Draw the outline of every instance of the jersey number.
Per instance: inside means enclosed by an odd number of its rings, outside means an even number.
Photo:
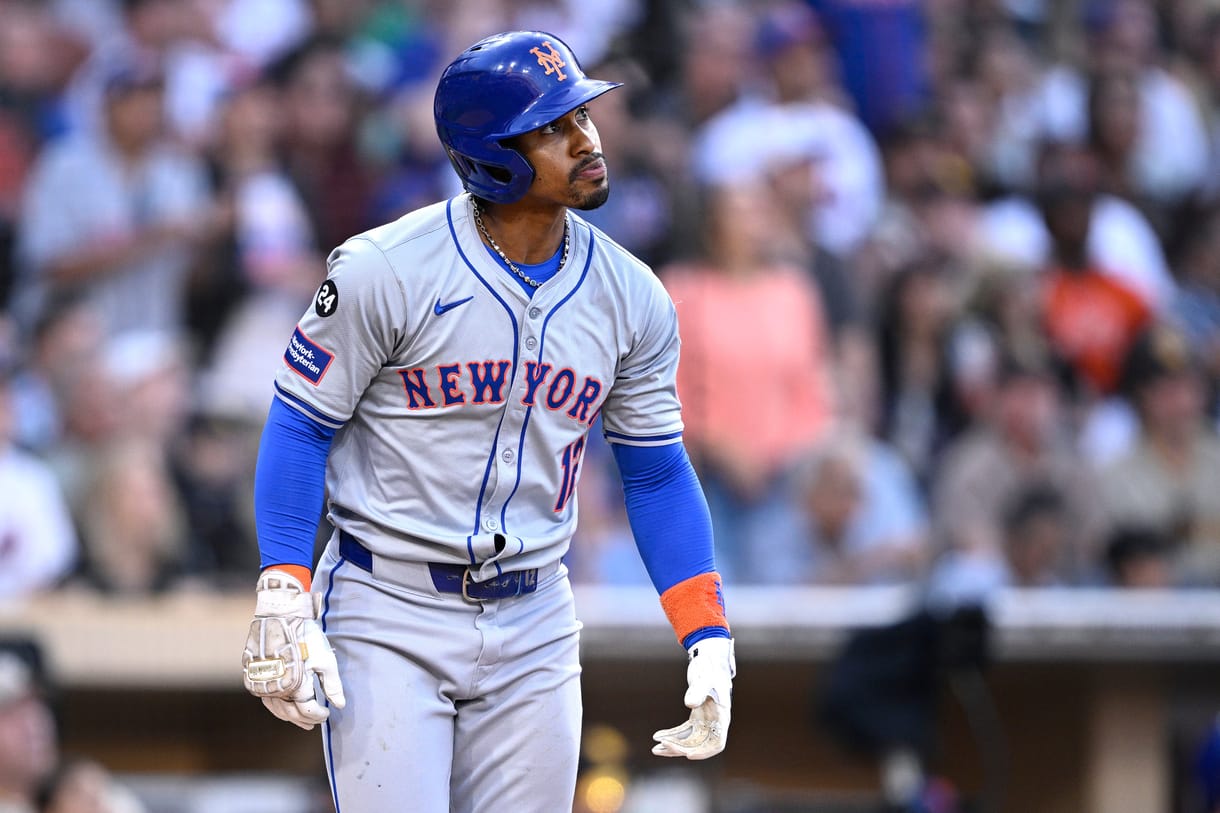
[[[560,490],[554,511],[559,512],[563,510],[574,493],[578,475],[579,466],[586,439],[582,437],[565,447],[561,459],[564,472]]]

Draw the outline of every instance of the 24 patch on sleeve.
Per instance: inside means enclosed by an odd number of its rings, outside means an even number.
[[[315,296],[315,312],[320,317],[327,317],[333,314],[337,310],[338,304],[338,291],[336,283],[332,280],[327,279],[320,287]]]
[[[298,326],[291,337],[284,356],[285,361],[291,369],[316,386],[320,383],[334,359],[334,355],[307,337]]]

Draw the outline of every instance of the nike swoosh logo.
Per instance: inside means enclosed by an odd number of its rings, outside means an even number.
[[[434,314],[439,316],[473,299],[473,295],[463,299],[444,304],[438,299],[434,307]]]

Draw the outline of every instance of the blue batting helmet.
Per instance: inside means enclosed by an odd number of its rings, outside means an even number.
[[[471,193],[492,202],[511,203],[523,197],[534,179],[534,169],[519,152],[500,143],[504,140],[540,128],[621,84],[587,78],[568,46],[556,36],[536,30],[501,33],[478,41],[455,59],[442,73],[435,96],[434,113],[438,134],[463,185]]]

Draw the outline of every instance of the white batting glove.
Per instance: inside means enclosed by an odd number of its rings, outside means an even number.
[[[688,689],[684,698],[685,705],[692,710],[689,719],[681,725],[655,732],[653,736],[657,743],[652,750],[653,755],[671,757],[684,757],[691,760],[702,760],[719,754],[725,747],[730,721],[732,681],[736,673],[734,642],[731,638],[707,638],[692,645],[688,651],[689,661],[687,673]]]
[[[344,708],[345,699],[335,656],[316,618],[318,609],[312,596],[295,577],[277,570],[268,570],[258,579],[255,617],[251,624],[242,659],[244,685],[250,693],[262,699],[264,704],[276,717],[308,730],[327,719],[330,711],[316,697],[313,676],[317,674],[326,699],[337,708]]]

